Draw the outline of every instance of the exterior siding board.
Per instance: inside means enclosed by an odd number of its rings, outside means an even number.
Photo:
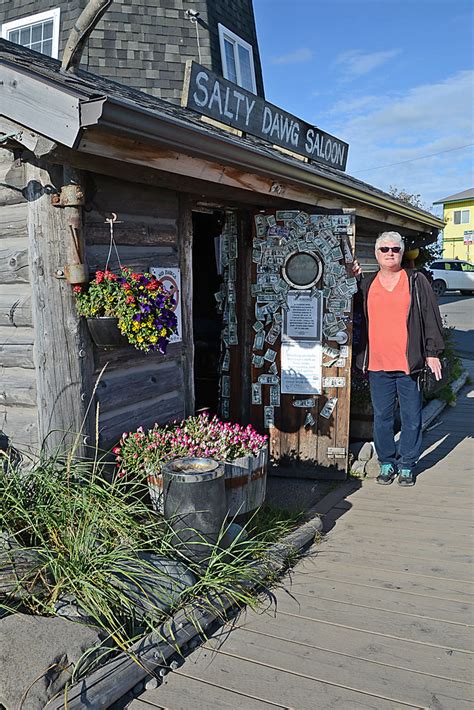
[[[118,81],[174,103],[180,103],[184,76],[184,66],[187,59],[192,59],[208,67],[218,74],[222,74],[218,29],[219,22],[251,44],[253,49],[258,94],[264,96],[263,83],[252,3],[252,0],[148,0],[139,4],[131,0],[116,0],[90,37],[82,57],[81,66],[89,71]],[[0,23],[20,18],[57,7],[61,7],[60,48],[60,58],[73,24],[86,4],[88,0],[33,0],[11,0],[0,8]],[[196,26],[184,15],[187,8],[199,12],[199,41],[201,57],[198,48]]]

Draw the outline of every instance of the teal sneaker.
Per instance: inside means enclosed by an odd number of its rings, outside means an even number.
[[[375,481],[379,484],[383,485],[387,485],[391,484],[396,476],[397,471],[394,465],[390,463],[386,463],[381,465],[379,477],[378,475]]]
[[[398,480],[398,485],[405,487],[409,487],[415,485],[415,477],[411,468],[402,468],[399,473]]]

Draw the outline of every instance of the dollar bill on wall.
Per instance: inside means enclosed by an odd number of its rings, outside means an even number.
[[[268,428],[268,429],[273,426],[274,426],[274,407],[272,406],[265,406],[264,409],[264,428]]]
[[[260,383],[253,383],[252,386],[252,404],[255,405],[261,405],[262,403],[262,387]]]

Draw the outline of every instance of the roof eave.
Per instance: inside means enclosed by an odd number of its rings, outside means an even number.
[[[188,123],[177,118],[163,115],[155,116],[145,109],[141,109],[124,101],[118,101],[110,98],[102,103],[100,114],[87,124],[83,123],[83,128],[97,124],[101,129],[150,143],[181,150],[191,154],[278,178],[284,178],[301,185],[329,191],[376,208],[385,210],[432,228],[441,229],[445,226],[440,218],[386,196],[347,184],[344,180],[344,175],[325,176],[317,172],[306,163],[299,163],[283,154],[275,155],[265,154],[265,150],[236,144],[235,139],[228,138],[223,132],[218,136],[196,125]]]

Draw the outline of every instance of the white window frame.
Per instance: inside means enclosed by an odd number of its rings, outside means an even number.
[[[60,23],[60,8],[55,8],[46,11],[7,22],[2,24],[1,31],[2,38],[8,40],[8,36],[11,31],[21,29],[28,26],[48,20],[53,20],[52,51],[52,57],[56,59],[59,57],[59,45]]]
[[[468,224],[470,223],[470,209],[466,208],[462,209],[463,208],[459,209],[453,210],[453,224]],[[460,221],[457,223],[455,221],[455,216],[459,211],[460,217]],[[466,211],[468,216],[467,221],[463,221],[463,213],[466,213]]]
[[[252,93],[257,94],[255,70],[252,45],[247,42],[220,23],[218,23],[219,36],[219,40],[223,73],[224,78],[229,79],[229,73],[228,69],[224,43],[224,39],[228,40],[234,45],[240,45],[249,52],[252,80]],[[238,52],[234,51],[234,58],[238,85],[243,88],[241,81],[240,60],[239,62]]]

